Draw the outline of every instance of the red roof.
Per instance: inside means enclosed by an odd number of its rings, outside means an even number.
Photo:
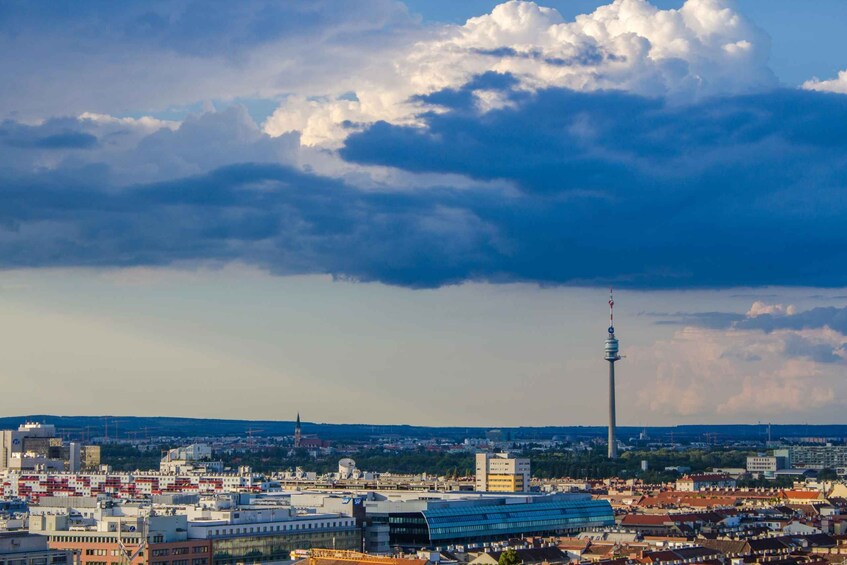
[[[621,525],[633,526],[640,525],[663,525],[673,521],[668,514],[626,514],[621,521]]]

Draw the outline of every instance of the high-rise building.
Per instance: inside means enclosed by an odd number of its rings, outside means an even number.
[[[81,456],[81,470],[86,471],[93,471],[99,468],[101,461],[101,447],[98,445],[88,445],[82,447]]]
[[[481,492],[524,492],[529,490],[530,484],[530,458],[518,458],[511,454],[505,453],[484,453],[476,453],[475,490]]]
[[[615,336],[613,312],[614,303],[612,290],[610,289],[609,305],[610,309],[610,324],[608,328],[608,336],[605,342],[605,358],[609,363],[609,416],[608,439],[608,456],[611,460],[617,458],[616,421],[615,380],[615,362],[621,358],[619,354],[619,343]]]
[[[81,444],[77,443],[65,444],[61,438],[56,436],[56,430],[54,426],[35,422],[27,422],[15,430],[0,430],[0,469],[31,470],[42,469],[46,470],[79,472],[81,464]]]

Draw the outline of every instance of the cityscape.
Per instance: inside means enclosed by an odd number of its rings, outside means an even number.
[[[847,565],[847,37],[845,0],[530,0],[128,0],[124,2],[0,0],[0,510],[0,565]]]

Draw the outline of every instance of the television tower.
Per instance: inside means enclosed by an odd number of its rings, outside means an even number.
[[[613,310],[614,304],[612,288],[610,288],[609,306],[610,308],[610,324],[608,328],[608,336],[605,342],[605,358],[609,363],[609,416],[608,439],[608,458],[613,459],[617,459],[616,428],[615,382],[615,362],[622,358],[619,354],[619,343],[615,336]]]

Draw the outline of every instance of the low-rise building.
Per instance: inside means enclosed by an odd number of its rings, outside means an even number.
[[[18,532],[0,532],[0,565],[74,565],[74,553],[70,551],[51,549],[48,543],[48,539],[42,536],[31,534],[24,531]]]
[[[774,478],[777,471],[786,468],[788,463],[785,457],[757,455],[747,457],[747,462],[746,466],[747,472],[751,473],[754,477]]]
[[[684,492],[695,492],[706,489],[734,489],[736,486],[736,480],[725,474],[692,474],[684,477],[676,481],[676,490]]]
[[[187,517],[178,515],[160,516],[127,515],[115,512],[99,519],[77,520],[69,515],[57,514],[33,515],[30,519],[30,532],[45,537],[52,549],[72,551],[78,556],[78,565],[210,565],[210,544],[208,540],[192,540],[188,538]]]

